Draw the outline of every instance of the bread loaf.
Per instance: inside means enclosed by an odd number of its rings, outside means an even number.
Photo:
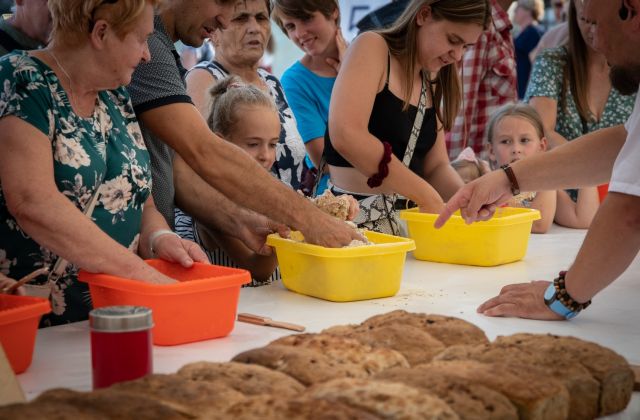
[[[528,349],[532,352],[537,352],[555,360],[576,361],[583,365],[600,384],[599,407],[598,415],[602,416],[612,414],[624,410],[630,400],[633,391],[634,377],[633,372],[626,360],[614,351],[594,343],[571,337],[565,337],[553,335],[525,334],[518,334],[510,336],[496,338],[496,344],[512,344],[519,347]]]
[[[281,397],[290,397],[298,394],[306,388],[302,384],[288,375],[262,366],[231,362],[227,363],[198,362],[184,365],[177,374],[191,380],[223,384],[245,395],[252,396],[266,394],[272,394]]]
[[[450,406],[462,420],[518,420],[518,413],[516,408],[507,397],[499,392],[477,383],[472,383],[461,377],[423,368],[423,365],[410,368],[395,368],[384,371],[374,376],[373,379],[402,383],[437,396]]]
[[[480,328],[468,322],[458,318],[438,315],[415,313],[410,313],[403,310],[398,310],[372,317],[364,321],[361,325],[370,326],[378,326],[394,324],[403,325],[410,325],[421,329],[425,331],[448,347],[449,346],[460,344],[484,344],[489,342],[488,338]]]

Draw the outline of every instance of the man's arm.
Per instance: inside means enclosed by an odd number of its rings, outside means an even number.
[[[269,233],[278,232],[284,235],[287,231],[286,227],[264,217],[232,202],[228,198],[205,182],[201,177],[196,174],[180,156],[176,156],[174,160],[174,181],[176,188],[175,200],[178,207],[187,213],[209,230],[221,233],[239,239],[252,250],[262,255],[271,255],[271,248],[265,245],[266,237]]]
[[[625,141],[627,133],[623,125],[619,125],[587,134],[549,152],[543,153],[515,162],[512,166],[521,191],[541,191],[580,187],[593,186],[608,182],[615,160]],[[461,209],[463,218],[469,223],[490,218],[498,205],[505,203],[511,196],[510,185],[506,176],[502,171],[494,171],[465,185],[446,203],[445,208],[436,221],[434,226],[441,227],[457,209]]]
[[[358,235],[343,223],[327,216],[305,199],[276,180],[244,152],[236,146],[221,139],[209,130],[204,120],[193,105],[184,103],[174,103],[147,110],[138,115],[141,122],[159,138],[176,151],[193,170],[209,184],[221,192],[234,202],[302,231],[308,241],[327,246],[339,246],[347,244]]]
[[[588,301],[622,274],[632,262],[640,250],[640,197],[621,193],[609,192],[590,228],[583,244],[573,265],[565,275],[566,290],[571,297],[578,302],[583,303]],[[535,281],[530,283],[516,284],[505,286],[496,297],[492,298],[480,305],[477,311],[488,316],[515,316],[523,318],[555,320],[562,318],[547,307],[544,300],[544,293],[550,282]]]
[[[577,302],[586,302],[611,283],[627,269],[640,250],[640,197],[621,193],[609,192],[592,223],[584,242],[573,265],[569,270],[565,278],[567,291]]]

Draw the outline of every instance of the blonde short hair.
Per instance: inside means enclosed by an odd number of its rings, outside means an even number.
[[[517,0],[517,6],[529,11],[531,14],[534,20],[540,22],[544,16],[544,4],[543,0]]]
[[[111,24],[118,35],[123,36],[132,29],[133,24],[143,11],[148,2],[156,8],[164,0],[48,0],[48,4],[52,17],[52,31],[50,39],[71,45],[78,45],[92,30],[96,20],[105,19]]]
[[[531,105],[524,103],[510,103],[502,106],[494,112],[487,126],[487,139],[488,143],[493,143],[495,129],[498,123],[503,119],[510,116],[522,118],[530,122],[536,131],[536,134],[542,139],[544,136],[544,129],[541,117],[535,109]]]

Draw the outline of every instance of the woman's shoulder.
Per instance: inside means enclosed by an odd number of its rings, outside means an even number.
[[[367,31],[357,36],[352,43],[352,47],[365,48],[371,48],[374,50],[371,52],[380,51],[388,51],[388,46],[386,41],[383,36],[379,33],[374,31]]]
[[[568,56],[568,49],[564,46],[560,46],[556,47],[552,47],[544,49],[538,53],[536,57],[543,60],[552,61],[560,61],[565,62]]]
[[[1,57],[0,60],[0,76],[3,81],[12,80],[15,82],[19,81],[26,82],[43,82],[45,69],[41,63],[29,55],[27,51],[15,51]]]
[[[205,75],[209,75],[216,79],[220,79],[226,77],[228,73],[221,65],[216,62],[212,60],[213,61],[204,61],[197,64],[187,72],[187,77],[195,75],[201,76]]]

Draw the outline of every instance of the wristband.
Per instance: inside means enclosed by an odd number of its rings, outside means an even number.
[[[516,177],[512,169],[509,164],[501,165],[501,169],[503,169],[508,178],[510,185],[511,192],[513,196],[518,196],[516,195],[520,194],[520,190],[518,182]]]
[[[549,285],[544,294],[545,303],[552,311],[566,319],[570,319],[578,315],[583,310],[587,308],[591,304],[591,300],[584,303],[579,303],[572,298],[568,293],[566,289],[565,280],[566,271],[562,271],[557,278],[554,279],[553,283]]]
[[[155,256],[154,242],[161,236],[170,234],[180,238],[180,236],[176,233],[170,230],[166,229],[161,229],[151,233],[149,236],[149,245],[150,255]]]

